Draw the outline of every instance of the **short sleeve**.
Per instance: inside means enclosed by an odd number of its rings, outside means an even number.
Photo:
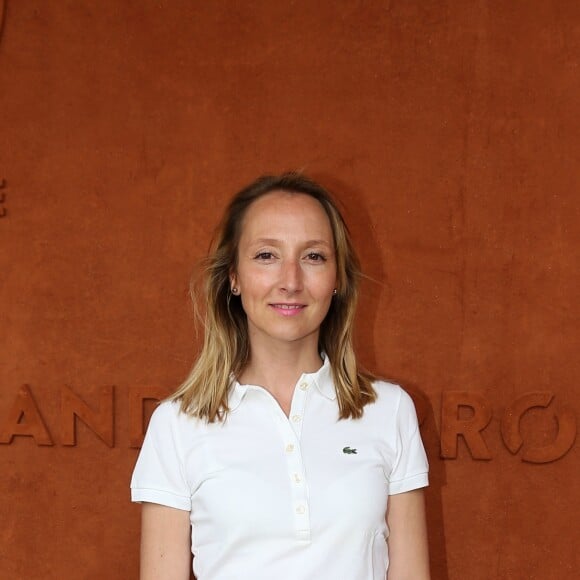
[[[186,479],[182,456],[180,452],[180,445],[178,429],[178,407],[176,403],[164,402],[153,412],[147,431],[131,480],[131,501],[136,502],[151,502],[187,511],[191,511],[191,495],[189,486]]]
[[[416,412],[412,399],[406,392],[401,389],[397,414],[396,457],[389,479],[389,494],[392,495],[427,486],[428,482],[428,462],[420,434]]]

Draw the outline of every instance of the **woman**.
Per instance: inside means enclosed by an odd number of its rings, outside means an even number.
[[[359,269],[346,226],[330,195],[319,185],[302,176],[290,173],[260,178],[236,195],[229,205],[207,267],[205,336],[202,350],[188,379],[169,401],[162,403],[153,414],[131,483],[133,501],[142,502],[141,579],[188,580],[193,552],[193,569],[198,580],[259,579],[429,580],[426,533],[422,488],[427,485],[427,463],[412,402],[401,387],[373,379],[358,368],[351,342]]]

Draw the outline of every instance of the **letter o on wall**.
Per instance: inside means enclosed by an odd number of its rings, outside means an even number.
[[[523,447],[521,457],[522,461],[533,463],[548,463],[561,458],[572,448],[576,437],[577,428],[575,416],[569,409],[562,409],[555,415],[558,427],[556,438],[550,444],[542,446],[525,446],[520,431],[520,421],[527,411],[534,408],[547,408],[555,396],[550,392],[544,391],[527,393],[518,398],[512,405],[505,410],[501,423],[501,434],[505,445],[512,454],[516,454]]]

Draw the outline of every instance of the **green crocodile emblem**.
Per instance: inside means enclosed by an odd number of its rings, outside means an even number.
[[[357,449],[353,449],[349,446],[347,446],[342,449],[342,450],[344,454],[357,454]]]

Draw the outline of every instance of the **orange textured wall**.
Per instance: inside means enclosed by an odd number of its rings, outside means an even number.
[[[432,467],[432,485],[427,495],[434,580],[568,579],[578,570],[578,447],[574,440],[579,410],[579,302],[580,3],[575,0],[445,0],[207,2],[171,0],[0,0],[0,577],[4,579],[125,579],[138,577],[139,508],[129,503],[128,483],[137,452],[142,417],[151,412],[151,398],[170,391],[183,377],[192,362],[195,336],[187,292],[189,274],[208,246],[212,227],[229,195],[262,172],[301,168],[333,188],[344,203],[369,281],[365,282],[357,338],[362,360],[376,371],[400,382],[415,394]]]

